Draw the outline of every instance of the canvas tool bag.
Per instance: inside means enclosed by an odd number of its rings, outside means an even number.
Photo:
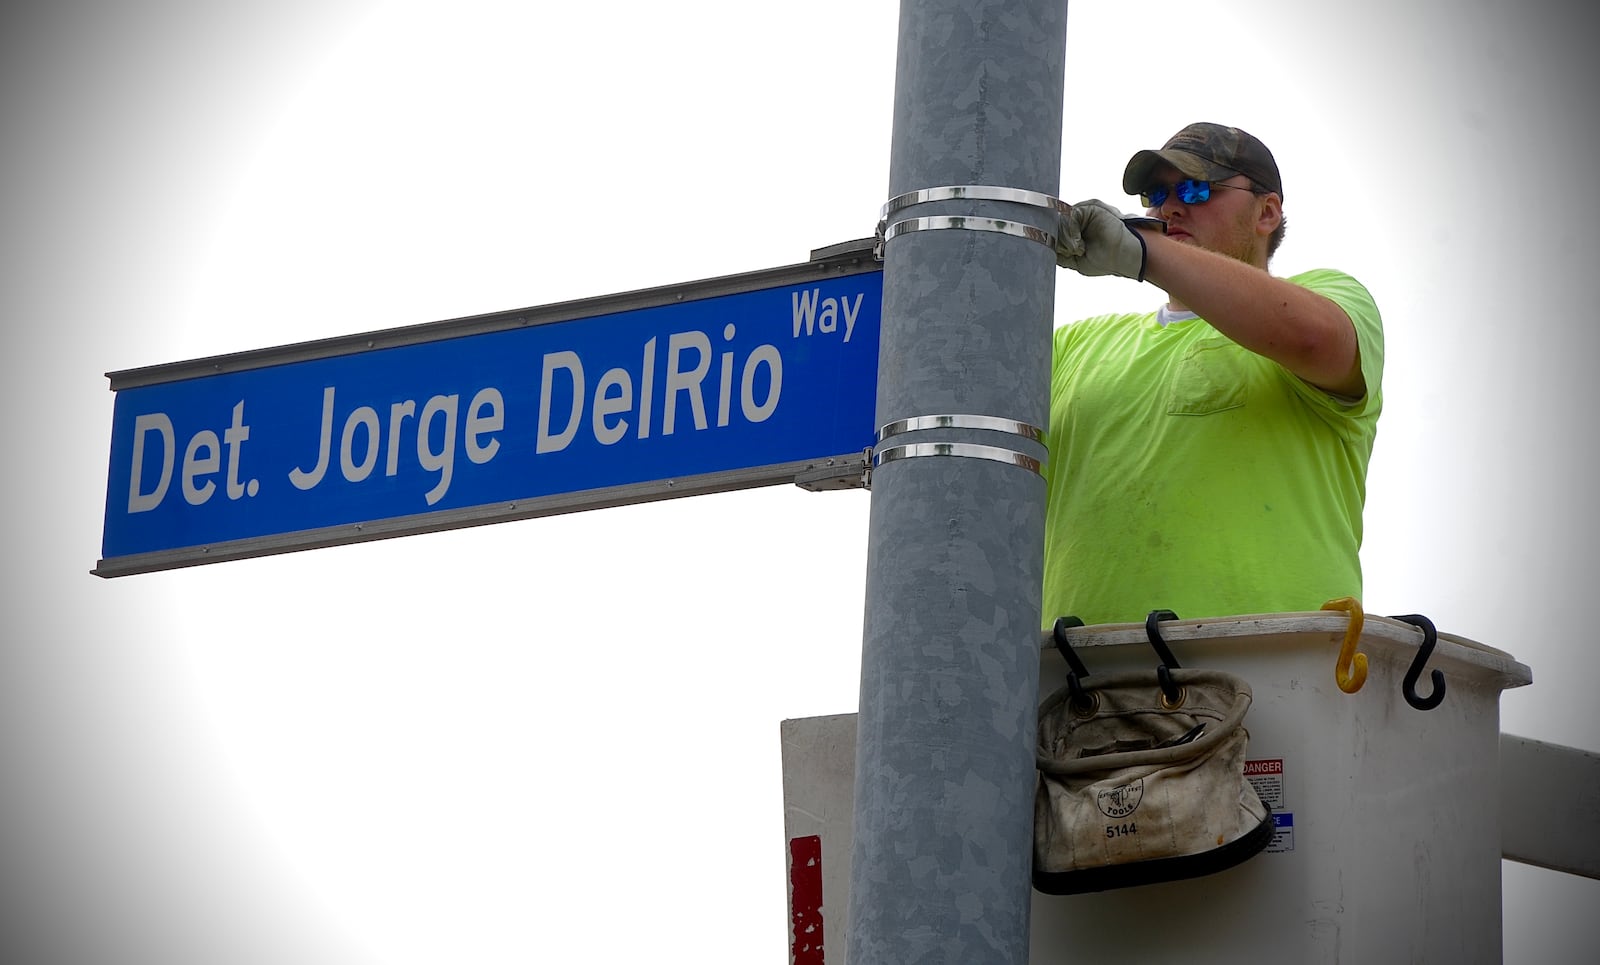
[[[1036,889],[1047,894],[1074,894],[1194,877],[1233,867],[1263,849],[1273,836],[1273,817],[1243,775],[1248,738],[1242,722],[1253,697],[1248,682],[1227,672],[1166,668],[1109,674],[1060,688],[1040,704],[1033,879]]]

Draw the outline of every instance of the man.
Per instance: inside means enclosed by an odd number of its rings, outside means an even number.
[[[1366,472],[1381,408],[1382,328],[1377,308],[1363,285],[1341,272],[1321,268],[1281,280],[1266,270],[1284,231],[1284,188],[1275,160],[1263,143],[1245,131],[1208,122],[1186,126],[1159,150],[1136,153],[1124,171],[1123,190],[1142,196],[1148,218],[1128,218],[1098,201],[1082,202],[1062,218],[1057,262],[1086,275],[1114,274],[1149,282],[1168,294],[1156,311],[1094,317],[1057,329],[1054,339],[1044,598],[1044,625],[1070,613],[1089,623],[1142,621],[1151,609],[1170,609],[1185,618],[1316,609],[1332,598],[1361,595],[1360,548]]]

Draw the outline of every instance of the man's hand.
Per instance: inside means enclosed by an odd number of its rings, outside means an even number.
[[[1158,219],[1135,216],[1126,217],[1118,210],[1098,200],[1088,200],[1071,205],[1069,213],[1062,217],[1056,245],[1059,266],[1073,269],[1086,276],[1117,275],[1143,282],[1146,263],[1146,248],[1144,240],[1136,226],[1159,227],[1164,233],[1166,224]]]

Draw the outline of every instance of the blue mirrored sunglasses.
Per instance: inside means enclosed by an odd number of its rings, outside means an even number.
[[[1164,204],[1169,197],[1175,194],[1182,203],[1190,205],[1207,202],[1211,196],[1211,190],[1215,187],[1249,191],[1253,189],[1248,186],[1240,186],[1194,179],[1185,179],[1174,184],[1152,186],[1140,195],[1141,201],[1146,208],[1155,208]]]

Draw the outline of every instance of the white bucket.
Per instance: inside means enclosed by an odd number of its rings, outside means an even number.
[[[1368,616],[1358,648],[1369,660],[1367,680],[1354,695],[1340,691],[1334,670],[1350,617],[1331,611],[1162,622],[1159,631],[1182,667],[1231,671],[1250,683],[1255,699],[1245,720],[1258,790],[1278,817],[1279,830],[1268,850],[1225,872],[1183,881],[1072,896],[1033,895],[1030,962],[1284,963],[1497,962],[1501,960],[1499,693],[1531,682],[1530,671],[1507,654],[1443,632],[1413,691],[1425,698],[1433,692],[1431,670],[1442,670],[1447,690],[1436,708],[1418,711],[1403,698],[1402,682],[1423,641],[1423,631],[1405,622]],[[848,892],[855,720],[846,715],[784,722],[784,781],[787,837],[820,837],[822,904],[820,917],[829,961],[842,964]],[[1155,666],[1158,660],[1141,624],[1073,628],[1067,638],[1093,675]],[[1041,654],[1041,698],[1065,683],[1067,664],[1052,648]]]

